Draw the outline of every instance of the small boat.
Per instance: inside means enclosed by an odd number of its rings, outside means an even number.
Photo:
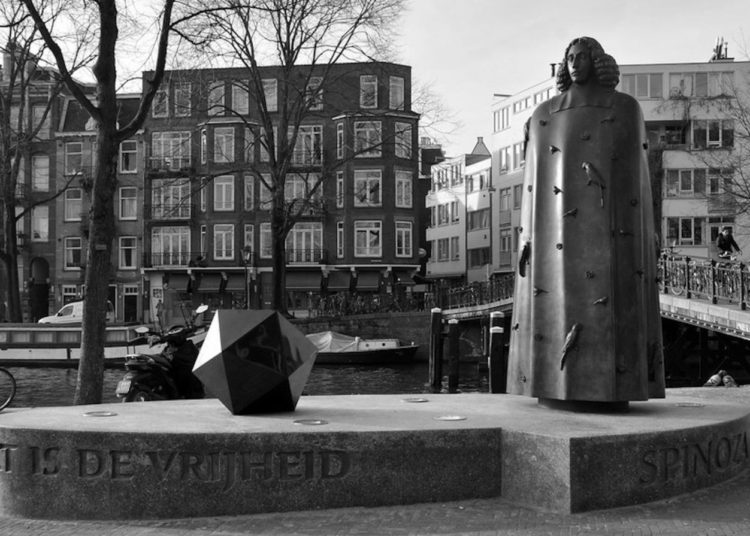
[[[419,346],[413,343],[405,344],[398,339],[393,338],[373,339],[364,339],[359,337],[346,335],[331,331],[325,331],[306,335],[308,339],[318,348],[316,363],[323,364],[393,364],[410,362],[414,357]]]

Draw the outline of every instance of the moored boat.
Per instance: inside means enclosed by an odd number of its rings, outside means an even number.
[[[366,339],[330,331],[307,334],[307,338],[318,348],[316,363],[321,364],[390,364],[407,363],[413,360],[419,346],[413,343],[406,344],[395,338]]]

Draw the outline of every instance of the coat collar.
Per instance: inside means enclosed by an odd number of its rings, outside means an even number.
[[[612,108],[614,105],[614,99],[615,91],[603,88],[598,85],[579,87],[573,83],[568,90],[561,94],[553,98],[550,107],[551,113],[557,112],[572,108],[589,107]]]

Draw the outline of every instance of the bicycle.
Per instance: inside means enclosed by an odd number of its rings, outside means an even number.
[[[16,381],[12,374],[7,369],[0,367],[0,411],[6,408],[12,401],[16,393]]]

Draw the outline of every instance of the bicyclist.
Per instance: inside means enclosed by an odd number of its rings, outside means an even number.
[[[733,247],[738,253],[743,254],[732,235],[732,229],[728,226],[723,226],[721,232],[717,239],[717,246],[719,250],[719,257],[724,258],[731,258]]]

